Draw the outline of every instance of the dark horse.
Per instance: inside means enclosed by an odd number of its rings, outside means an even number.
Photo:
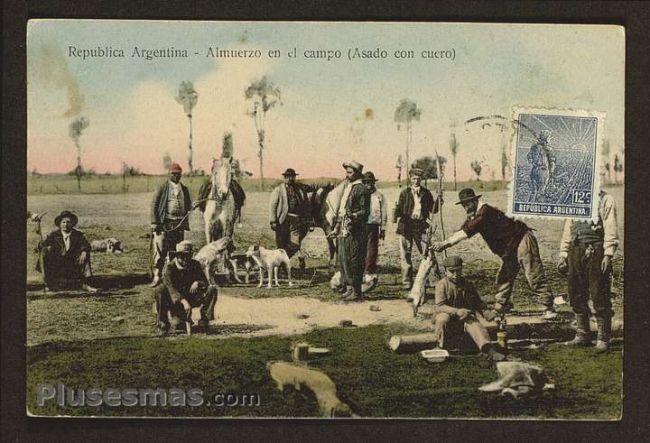
[[[336,248],[335,238],[330,236],[334,228],[327,218],[326,215],[330,209],[328,208],[327,199],[329,193],[335,186],[329,183],[323,186],[318,186],[315,191],[311,194],[310,203],[311,214],[313,221],[313,226],[320,228],[323,230],[327,237],[329,252],[329,265],[333,267]]]

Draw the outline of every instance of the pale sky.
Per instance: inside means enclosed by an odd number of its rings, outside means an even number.
[[[404,154],[406,134],[403,126],[399,131],[393,115],[401,99],[413,100],[421,110],[421,119],[413,124],[410,160],[437,152],[451,161],[449,138],[453,127],[460,145],[457,160],[459,180],[469,178],[472,159],[485,162],[484,178],[500,177],[500,146],[510,140],[496,125],[463,124],[473,117],[498,114],[510,118],[513,106],[584,109],[606,113],[606,136],[611,142],[612,157],[624,147],[624,30],[616,26],[404,23],[193,22],[143,21],[31,20],[28,26],[28,136],[27,167],[43,173],[70,171],[76,164],[76,148],[67,128],[75,117],[83,116],[91,122],[80,138],[83,165],[99,172],[119,170],[123,161],[148,173],[163,173],[162,156],[167,152],[187,169],[188,119],[175,99],[180,81],[192,81],[199,96],[193,112],[194,166],[208,170],[211,157],[220,155],[222,135],[229,130],[233,135],[235,155],[258,177],[257,137],[243,92],[250,83],[266,75],[282,92],[282,102],[266,115],[265,177],[277,177],[286,167],[293,167],[304,177],[343,176],[342,161],[356,159],[383,180],[394,180],[396,155]],[[159,58],[152,60],[132,58],[133,47],[148,49],[187,49],[189,58]],[[210,58],[205,56],[209,48],[261,50],[261,59]],[[79,49],[124,49],[125,58],[71,58],[69,46]],[[387,50],[387,59],[347,60],[348,48]],[[306,59],[304,52],[317,49],[341,50],[340,60]],[[421,59],[422,50],[454,50],[455,59]],[[397,49],[414,50],[414,59],[400,60],[392,56]],[[281,58],[271,59],[266,55],[269,49],[281,50]],[[298,58],[288,58],[288,52],[296,47]]]

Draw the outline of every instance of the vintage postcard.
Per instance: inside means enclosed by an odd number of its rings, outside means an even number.
[[[27,29],[27,120],[27,415],[39,417],[223,417],[619,420],[622,416],[623,381],[625,168],[624,110],[625,30],[616,26],[538,24],[57,20],[30,20]]]

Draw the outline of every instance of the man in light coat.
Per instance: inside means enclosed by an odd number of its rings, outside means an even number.
[[[300,251],[302,241],[309,231],[309,221],[311,217],[308,193],[316,191],[314,187],[306,184],[296,182],[297,173],[294,169],[289,168],[282,174],[285,182],[272,190],[269,206],[269,218],[271,230],[275,230],[276,246],[285,250],[290,258]],[[299,254],[299,263],[301,268],[305,267],[304,257]]]

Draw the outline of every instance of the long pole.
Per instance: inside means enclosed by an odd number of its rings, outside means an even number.
[[[438,196],[440,197],[442,195],[443,187],[443,179],[442,170],[440,162],[440,158],[436,149],[435,153],[436,157],[436,161],[438,176]],[[442,200],[440,198],[438,199],[439,207],[439,218],[442,235],[442,240],[445,240],[446,236],[445,232],[443,214],[442,212],[443,204]],[[447,256],[447,251],[443,249],[443,253],[446,259]]]
[[[186,116],[188,116],[189,122],[189,162],[188,160],[190,176],[193,172],[193,165],[192,138],[192,114],[190,113]]]

